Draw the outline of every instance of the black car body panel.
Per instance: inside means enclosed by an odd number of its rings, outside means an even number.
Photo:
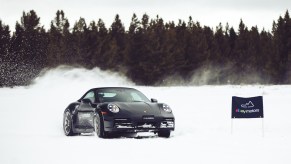
[[[165,109],[170,109],[165,103],[157,103],[156,99],[148,100],[143,94],[137,90],[132,88],[114,87],[109,87],[107,88],[94,88],[85,93],[79,100],[71,104],[65,109],[65,114],[68,110],[71,114],[71,125],[73,133],[90,133],[94,132],[95,127],[94,121],[95,117],[99,117],[104,126],[104,132],[112,133],[135,132],[150,132],[169,131],[173,131],[175,127],[175,119],[171,110],[167,111]],[[118,108],[118,112],[113,112],[109,110],[109,105],[113,105]]]
[[[166,129],[170,130],[174,130],[174,118],[172,113],[166,113],[162,111],[157,103],[136,102],[134,103],[116,103],[116,105],[120,108],[120,112],[115,114],[110,113],[103,115],[104,125],[105,131],[121,131],[126,132],[149,131],[159,131],[161,128],[161,124],[164,122],[168,121],[172,121],[171,126],[169,125]]]

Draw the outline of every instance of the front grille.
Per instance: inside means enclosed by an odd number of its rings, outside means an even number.
[[[126,118],[118,118],[114,119],[114,127],[117,128],[133,128],[133,126],[131,120]]]

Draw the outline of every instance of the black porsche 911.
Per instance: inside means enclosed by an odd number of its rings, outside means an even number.
[[[159,137],[164,137],[168,138],[175,127],[175,120],[171,108],[166,104],[162,103],[158,103],[156,99],[149,100],[144,94],[137,90],[132,88],[116,87],[108,87],[104,88],[93,88],[88,91],[77,101],[72,103],[66,108],[64,112],[63,127],[65,135],[69,136],[82,133],[91,133],[95,132],[99,138],[105,138],[116,135],[126,133],[149,132],[157,133]]]

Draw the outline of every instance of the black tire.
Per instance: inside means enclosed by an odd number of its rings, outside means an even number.
[[[169,130],[161,130],[163,131],[159,131],[158,134],[159,137],[169,138],[170,136],[171,131]]]
[[[106,132],[104,130],[104,124],[102,120],[98,114],[97,114],[95,118],[94,119],[94,127],[96,135],[100,138],[107,138]]]
[[[63,129],[66,136],[73,136],[74,134],[72,128],[72,116],[70,112],[68,111],[66,111],[64,115],[63,122]]]

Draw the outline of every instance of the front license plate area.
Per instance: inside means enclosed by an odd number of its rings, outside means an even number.
[[[139,128],[146,129],[156,128],[154,125],[154,123],[139,123],[137,127]]]
[[[141,118],[143,118],[143,120],[150,120],[148,121],[153,120],[156,118],[152,115],[145,115]]]

